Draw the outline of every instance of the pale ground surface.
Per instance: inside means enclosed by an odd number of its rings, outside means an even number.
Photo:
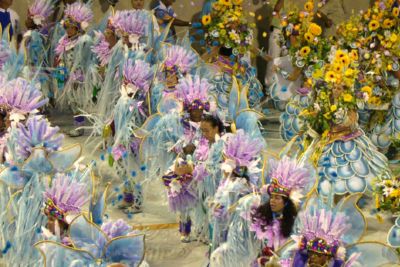
[[[207,246],[197,242],[186,244],[180,242],[179,236],[177,228],[163,230],[154,230],[146,231],[146,260],[151,267],[203,267],[206,263],[206,258]],[[160,180],[157,179],[145,188],[145,199],[144,212],[134,216],[130,219],[123,213],[116,208],[110,205],[107,211],[108,215],[113,219],[117,219],[122,218],[134,225],[147,225],[176,223],[176,216],[168,210],[164,189]],[[364,208],[363,210],[368,222],[368,230],[362,241],[375,241],[386,242],[386,236],[389,228],[394,224],[390,217],[385,217],[384,223],[379,223],[375,216],[369,214],[368,210],[371,206]],[[105,163],[100,160],[101,150],[93,151],[93,146],[84,146],[83,149],[84,162],[88,162],[93,159],[97,161],[98,173],[104,182],[114,179],[112,170]],[[267,138],[268,145],[272,153],[277,153],[286,144],[276,135],[277,125],[268,126],[267,123],[266,127],[268,131],[276,132],[268,135]],[[50,119],[54,124],[59,126],[65,132],[72,127],[72,121],[71,116],[61,115],[52,116]],[[71,138],[66,136],[65,140],[65,144],[84,143],[88,137]]]

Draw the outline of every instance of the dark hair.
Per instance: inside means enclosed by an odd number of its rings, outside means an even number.
[[[283,197],[285,204],[282,214],[283,216],[280,227],[280,231],[283,237],[287,238],[291,235],[294,224],[297,214],[297,210],[293,202],[289,198]],[[268,226],[272,226],[273,220],[273,213],[270,206],[270,201],[269,201],[258,207],[252,215],[252,223],[256,222],[257,219],[265,222],[261,227],[263,231]]]
[[[231,48],[227,48],[223,46],[221,48],[220,46],[219,53],[220,55],[230,57],[233,53],[233,49]]]
[[[222,122],[219,118],[215,116],[215,117],[211,115],[204,115],[202,119],[202,122],[206,122],[210,123],[213,128],[218,127],[218,131],[219,133],[223,133],[225,130],[224,126]]]

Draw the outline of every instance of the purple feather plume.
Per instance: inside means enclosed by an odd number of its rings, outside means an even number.
[[[67,6],[64,12],[64,17],[69,18],[75,21],[76,22],[81,24],[82,28],[86,28],[84,24],[83,26],[82,23],[85,23],[88,27],[88,25],[92,20],[94,16],[90,6],[89,4],[85,4],[78,1],[72,4],[68,5]]]
[[[124,78],[126,84],[131,84],[135,86],[139,89],[145,91],[143,92],[148,92],[149,88],[150,88],[151,82],[154,76],[154,71],[148,63],[142,60],[136,60],[134,61],[130,59],[125,63],[123,72]]]
[[[109,23],[116,29],[118,34],[123,35],[133,35],[142,36],[146,35],[146,29],[148,18],[146,12],[141,10],[126,10],[124,11],[117,11],[115,15],[109,19]]]
[[[305,237],[308,241],[316,239],[316,238],[325,240],[329,245],[335,245],[340,243],[346,233],[352,226],[348,223],[348,217],[343,213],[335,213],[334,211],[325,209],[323,208],[319,209],[313,208],[309,208],[309,209],[300,213],[298,217],[299,223],[299,234],[303,237]]]
[[[132,232],[132,227],[127,224],[124,220],[120,219],[116,220],[118,221],[112,221],[104,223],[101,227],[101,230],[107,235],[109,239],[112,239],[117,237],[129,235],[130,232]]]
[[[90,197],[86,183],[80,183],[68,176],[64,174],[57,174],[53,180],[50,187],[46,185],[46,189],[44,193],[45,202],[47,199],[51,199],[55,205],[59,208],[65,213],[71,212],[74,213],[79,213],[84,205],[87,203]]]
[[[187,73],[188,72],[194,67],[197,62],[198,57],[197,56],[197,55],[193,50],[184,48],[184,47],[177,45],[171,45],[166,48],[165,66],[168,68],[172,68],[176,67],[180,71],[183,73]]]
[[[43,25],[52,14],[53,14],[54,10],[54,1],[52,0],[36,0],[33,4],[29,6],[28,13],[29,15],[33,20],[36,25]]]
[[[49,152],[58,150],[62,143],[64,136],[62,135],[58,135],[59,127],[51,127],[49,122],[45,118],[37,117],[32,117],[27,120],[26,125],[20,123],[16,133],[17,147],[17,153],[23,158],[27,158],[31,153],[33,148],[38,147],[43,147]]]
[[[26,80],[22,78],[18,78],[8,82],[4,84],[4,81],[0,83],[3,84],[0,93],[0,106],[4,106],[16,113],[26,114],[32,112],[32,111],[41,107],[47,103],[48,99],[43,99],[42,93],[31,83]]]
[[[236,166],[249,166],[252,161],[257,157],[261,151],[263,147],[261,144],[260,140],[255,139],[246,134],[241,128],[233,135],[229,138],[224,147],[224,155],[231,159],[235,161]]]
[[[295,190],[299,189],[304,188],[308,185],[310,181],[309,176],[310,178],[310,170],[302,163],[298,163],[295,159],[291,159],[285,155],[281,160],[278,161],[273,159],[268,162],[270,167],[269,176],[273,178],[278,180],[279,184],[291,190]]]
[[[193,76],[189,75],[181,79],[176,87],[177,93],[178,98],[183,99],[185,104],[189,104],[194,102],[194,100],[199,100],[202,102],[206,102],[208,99],[208,92],[211,87],[211,85],[208,80],[197,75]]]
[[[97,36],[98,41],[91,49],[94,54],[96,54],[101,66],[106,66],[109,62],[111,58],[112,52],[109,44],[106,40],[104,35],[100,32],[95,32],[96,38]]]

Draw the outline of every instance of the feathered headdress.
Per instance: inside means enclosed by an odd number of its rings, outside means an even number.
[[[57,174],[50,187],[46,184],[46,189],[44,193],[45,205],[44,212],[47,216],[51,216],[61,221],[68,223],[71,223],[67,217],[68,214],[80,214],[82,207],[89,201],[89,196],[87,186],[85,183],[80,183],[68,176],[63,174]]]
[[[75,23],[80,29],[85,30],[89,27],[89,23],[92,21],[93,17],[93,13],[89,4],[85,4],[80,2],[76,2],[68,6],[67,4],[67,6],[64,12],[64,19],[67,20],[72,20],[72,23]],[[66,21],[61,22],[64,24]]]
[[[299,163],[294,159],[285,156],[279,161],[274,160],[270,160],[270,170],[269,177],[271,177],[271,182],[268,186],[267,190],[269,194],[277,194],[291,199],[295,203],[299,203],[302,196],[301,191],[305,189],[309,184],[312,179],[310,179],[311,174],[310,170],[306,167],[304,163]]]
[[[33,84],[22,78],[17,78],[17,79],[6,82],[4,78],[0,78],[1,89],[0,94],[0,109],[7,112],[11,112],[10,120],[14,121],[18,121],[25,118],[25,115],[32,112],[47,103],[48,99],[43,99],[42,94]]]
[[[143,92],[147,93],[150,88],[151,82],[154,76],[154,71],[148,63],[142,60],[136,60],[134,61],[130,59],[125,63],[123,72],[124,80],[122,87],[122,93],[126,93],[126,95],[133,95],[139,90],[143,91]]]
[[[146,12],[141,10],[130,10],[128,11],[119,11],[110,19],[109,24],[116,29],[117,34],[121,37],[129,37],[129,41],[132,45],[139,42],[139,38],[146,35],[146,29],[148,18]]]
[[[32,19],[35,24],[35,25],[39,26],[43,25],[52,14],[53,14],[54,10],[54,1],[52,0],[35,0],[33,4],[29,6],[28,10],[28,14]]]
[[[312,207],[299,214],[298,218],[299,222],[299,238],[297,238],[299,242],[299,249],[341,258],[344,257],[343,249],[339,249],[341,245],[344,236],[351,226],[348,222],[348,217],[343,213],[337,212],[323,208],[318,208]]]
[[[224,146],[223,152],[225,157],[225,161],[222,165],[222,169],[226,172],[235,174],[242,177],[243,175],[253,173],[258,173],[262,171],[257,167],[260,159],[259,156],[262,149],[263,149],[262,142],[259,140],[252,138],[248,135],[241,129],[234,134],[230,136]]]
[[[17,152],[21,157],[26,159],[31,153],[33,148],[41,147],[45,148],[48,152],[52,152],[58,150],[61,146],[64,136],[58,134],[59,128],[57,127],[51,127],[49,122],[45,119],[39,116],[35,116],[28,119],[25,125],[20,124],[16,132],[17,137],[16,140],[16,144]]]
[[[209,111],[210,107],[210,103],[208,101],[208,92],[211,87],[211,85],[208,80],[197,75],[193,76],[189,75],[181,79],[176,87],[177,93],[178,98],[182,99],[184,103],[185,110],[190,111],[199,109]]]
[[[165,56],[165,61],[164,63],[167,70],[171,70],[178,71],[184,74],[190,71],[194,66],[197,62],[197,55],[193,50],[177,45],[170,45],[166,47]]]

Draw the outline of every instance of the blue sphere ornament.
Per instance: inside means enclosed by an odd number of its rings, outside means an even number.
[[[133,170],[132,172],[131,170],[131,175],[132,177],[136,177],[137,174],[135,170]]]
[[[142,172],[146,171],[147,168],[146,165],[142,165],[140,168],[140,169]]]
[[[121,195],[118,195],[118,201],[122,201],[123,199],[123,195],[119,194]]]
[[[105,155],[103,154],[102,155],[101,153],[100,158],[103,162],[105,159]]]

